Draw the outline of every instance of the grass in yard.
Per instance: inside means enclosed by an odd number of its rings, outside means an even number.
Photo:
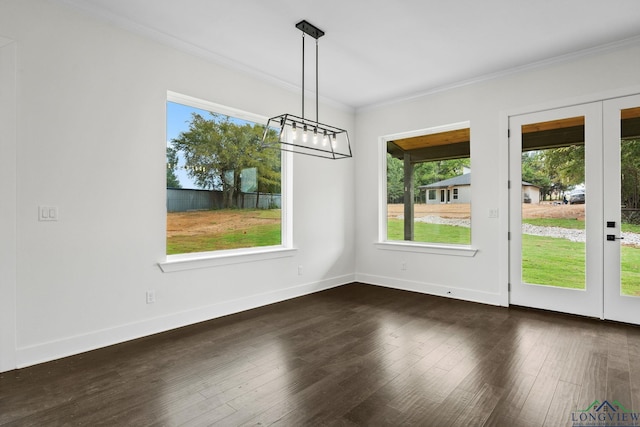
[[[221,210],[187,213],[180,213],[177,218],[172,217],[170,222],[172,231],[167,237],[167,255],[256,247],[272,246],[281,244],[281,210],[233,209],[223,209]]]
[[[522,273],[523,281],[527,283],[578,289],[584,289],[585,283],[585,244],[558,238],[528,235],[524,234],[522,238]],[[471,244],[470,228],[446,225],[416,222],[414,226],[414,241],[428,243]],[[622,281],[622,294],[640,296],[640,248],[622,246],[622,261],[621,265]],[[534,225],[578,229],[584,229],[584,221],[578,221],[574,219],[530,219],[523,221]],[[404,236],[404,221],[395,219],[388,219],[388,240],[402,240]],[[632,228],[637,227],[640,232],[640,227],[627,224],[622,224],[623,231],[638,232]]]
[[[585,283],[585,244],[564,239],[523,234],[522,239],[522,279],[524,283],[547,285],[567,288],[584,289]]]
[[[633,233],[640,234],[640,225],[632,224],[623,222],[621,228],[622,232],[629,232]]]
[[[175,236],[167,238],[167,255],[177,254],[201,252],[209,251],[232,249],[278,245],[281,243],[281,224],[271,225],[259,225],[240,230],[217,234],[189,236]]]
[[[463,244],[468,246],[471,242],[471,229],[466,227],[438,224],[434,224],[419,222],[414,223],[414,241],[424,243]],[[389,219],[387,227],[387,240],[404,240],[404,221],[396,219]]]
[[[528,283],[578,289],[584,289],[585,283],[585,244],[564,239],[529,235],[522,235],[522,281]],[[640,249],[634,247],[622,246],[621,251],[622,261],[621,265],[622,285],[622,294],[640,296]]]
[[[621,257],[622,293],[624,295],[629,295],[640,296],[640,249],[635,247],[626,246],[622,246],[621,251]]]

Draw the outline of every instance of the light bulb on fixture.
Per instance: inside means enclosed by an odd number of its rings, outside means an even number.
[[[297,137],[297,129],[296,124],[294,121],[292,124],[292,139],[295,141]]]
[[[327,145],[328,139],[327,131],[325,130],[324,129],[323,136],[322,145],[325,146]]]
[[[318,138],[317,129],[318,128],[314,127],[313,144],[316,145],[317,145],[318,141]]]
[[[306,123],[303,127],[303,131],[302,140],[305,144],[306,143],[308,138],[307,131],[307,126]]]

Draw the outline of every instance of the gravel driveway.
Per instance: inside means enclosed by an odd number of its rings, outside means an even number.
[[[549,227],[537,226],[526,223],[522,225],[522,230],[524,234],[549,237],[558,238],[563,238],[575,242],[585,242],[585,230],[571,229],[556,227]],[[431,215],[415,219],[416,222],[420,222],[436,224],[441,224],[465,227],[470,227],[470,219],[445,218]],[[623,239],[622,244],[628,246],[640,246],[640,234],[624,232],[622,234]],[[402,215],[397,218],[403,219]]]

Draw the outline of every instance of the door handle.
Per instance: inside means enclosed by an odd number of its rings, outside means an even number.
[[[616,236],[612,234],[608,234],[607,237],[607,241],[611,241],[622,240],[625,238],[623,237],[616,237]]]

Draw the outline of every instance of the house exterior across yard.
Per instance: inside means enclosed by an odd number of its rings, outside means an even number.
[[[426,191],[426,195],[425,199],[427,204],[454,203],[471,203],[471,173],[465,174],[430,184],[421,186],[419,188]]]
[[[523,181],[522,184],[522,203],[540,204],[539,203],[541,199],[540,187],[530,183]]]
[[[471,203],[471,172],[427,185],[420,186],[419,189],[425,191],[426,195],[425,199],[427,204],[460,203]],[[540,203],[540,188],[534,184],[522,181],[522,202],[536,204]]]

